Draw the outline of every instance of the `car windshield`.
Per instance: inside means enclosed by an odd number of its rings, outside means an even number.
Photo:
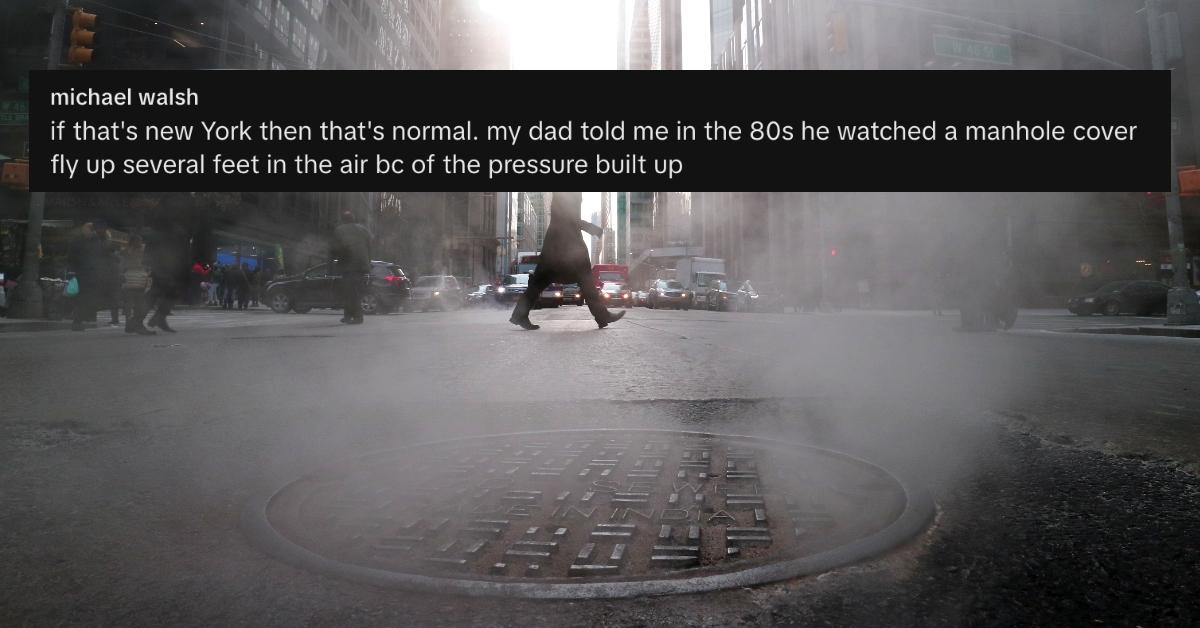
[[[673,281],[665,281],[661,283],[663,287],[668,290],[681,290],[684,288],[680,282],[672,280]]]
[[[503,281],[504,285],[528,285],[529,278],[529,274],[518,274],[505,276]]]
[[[607,292],[617,292],[623,290],[624,286],[618,283],[613,283],[604,283],[601,289]]]
[[[624,279],[621,273],[614,271],[601,271],[597,276],[600,281],[605,282],[618,282]]]
[[[418,279],[415,285],[417,287],[436,287],[441,284],[442,278],[437,276],[426,276]]]

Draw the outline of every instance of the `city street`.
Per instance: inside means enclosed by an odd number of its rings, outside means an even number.
[[[114,328],[0,332],[4,391],[0,446],[0,625],[60,624],[310,626],[371,625],[1083,625],[1200,625],[1200,557],[1200,340],[1066,333],[1071,329],[1137,321],[1043,311],[1024,313],[1014,331],[957,333],[958,317],[921,313],[753,314],[638,309],[601,331],[580,307],[534,311],[538,332],[519,331],[500,309],[372,316],[361,326],[342,326],[335,311],[280,315],[265,311],[184,310],[170,320],[179,333],[137,338]],[[246,503],[323,465],[360,454],[456,437],[574,428],[646,428],[747,435],[824,447],[858,456],[926,487],[937,506],[936,516],[916,537],[875,558],[803,578],[716,592],[623,600],[528,600],[421,593],[362,584],[292,565],[262,550],[240,523]]]

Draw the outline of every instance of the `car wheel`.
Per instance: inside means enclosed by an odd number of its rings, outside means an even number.
[[[1120,304],[1116,301],[1110,301],[1104,304],[1103,311],[1104,316],[1115,316],[1120,314]]]
[[[372,315],[379,314],[381,310],[381,304],[377,295],[368,293],[363,296],[361,302],[361,308],[364,315]]]
[[[282,314],[291,310],[293,305],[290,297],[284,291],[277,291],[269,296],[268,300],[269,306],[274,312]]]

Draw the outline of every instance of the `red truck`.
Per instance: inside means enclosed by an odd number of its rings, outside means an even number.
[[[629,271],[628,266],[616,264],[597,264],[592,266],[592,275],[598,289],[605,283],[618,283],[628,286],[629,282]]]

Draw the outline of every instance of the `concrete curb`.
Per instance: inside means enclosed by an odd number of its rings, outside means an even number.
[[[821,553],[724,574],[653,580],[586,582],[523,582],[426,576],[382,570],[334,561],[293,543],[281,535],[268,521],[268,508],[273,498],[288,486],[252,498],[244,508],[241,520],[243,530],[255,544],[277,558],[304,569],[369,585],[431,593],[452,593],[473,596],[555,599],[595,599],[686,594],[757,585],[821,573],[878,556],[908,541],[927,528],[935,513],[934,502],[925,490],[872,463],[844,453],[799,443],[786,443],[749,436],[671,430],[606,428],[534,431],[459,438],[421,444],[388,451],[399,451],[497,437],[513,437],[571,433],[595,433],[600,432],[657,434],[748,441],[759,447],[783,451],[805,449],[840,458],[878,470],[896,481],[906,496],[906,504],[900,515],[882,530],[842,546]],[[357,459],[387,452],[372,452],[353,458]]]

